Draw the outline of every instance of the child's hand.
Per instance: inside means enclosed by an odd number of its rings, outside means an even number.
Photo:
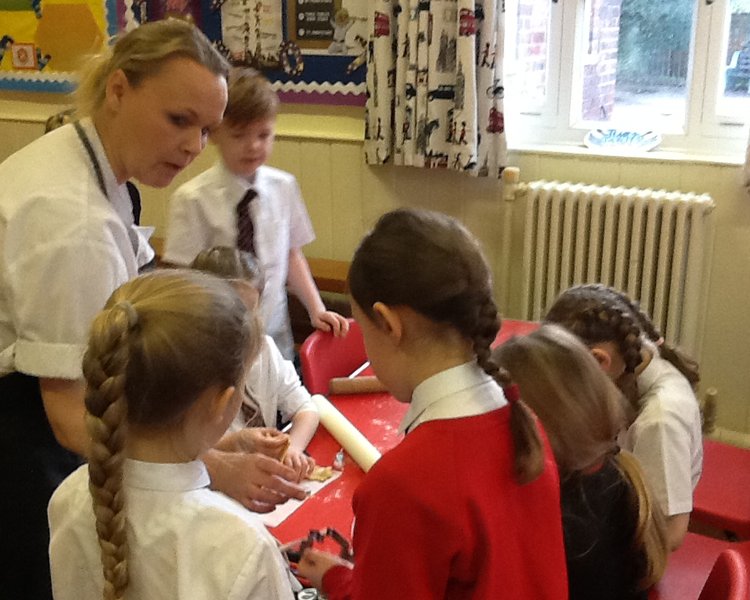
[[[296,481],[301,481],[307,477],[312,471],[316,464],[314,459],[298,449],[290,446],[286,453],[283,463],[296,471],[298,477]]]
[[[344,337],[348,333],[349,327],[349,321],[341,315],[333,311],[326,310],[311,316],[311,324],[317,329],[328,332],[332,332],[337,337]]]
[[[289,436],[274,428],[247,428],[246,431],[251,432],[247,435],[253,440],[255,451],[270,457],[278,459],[281,457],[284,451],[289,444]]]
[[[322,579],[326,572],[332,567],[341,565],[351,569],[354,565],[350,562],[330,553],[308,548],[303,553],[298,564],[298,573],[312,584],[316,588],[322,591]]]
[[[220,450],[238,452],[252,453],[257,452],[273,458],[278,458],[283,448],[287,443],[288,435],[279,431],[274,428],[256,427],[250,427],[225,435],[222,439],[215,447]]]

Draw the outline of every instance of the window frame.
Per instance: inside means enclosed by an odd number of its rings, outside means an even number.
[[[576,81],[576,73],[582,73],[582,63],[586,60],[585,45],[585,0],[550,0],[546,96],[541,104],[531,103],[526,99],[515,97],[511,92],[514,69],[512,63],[513,53],[510,46],[516,39],[517,0],[507,0],[506,67],[510,85],[506,85],[506,103],[508,139],[511,148],[519,148],[572,145],[581,146],[585,133],[595,127],[607,128],[606,122],[586,121],[579,117],[583,91],[582,81]],[[726,51],[731,17],[730,0],[695,0],[692,48],[689,59],[685,116],[682,126],[676,129],[662,131],[662,144],[650,154],[657,158],[660,152],[666,151],[691,155],[726,157],[736,161],[743,157],[747,145],[750,111],[744,120],[734,115],[720,113],[720,97],[723,93]]]

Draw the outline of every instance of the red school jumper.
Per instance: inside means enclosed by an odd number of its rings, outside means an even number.
[[[341,566],[329,569],[322,582],[328,600],[358,599],[417,600],[451,599],[496,600],[568,600],[566,564],[562,533],[558,473],[546,438],[544,473],[531,484],[520,485],[513,479],[513,448],[509,424],[510,410],[508,406],[482,415],[422,422],[397,446],[376,463],[353,495],[355,525],[353,541],[356,565],[353,571]]]

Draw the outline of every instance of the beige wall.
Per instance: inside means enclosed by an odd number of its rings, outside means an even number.
[[[360,114],[356,109],[327,109],[319,107],[290,108],[279,118],[279,134],[271,164],[297,175],[318,236],[305,250],[309,256],[349,259],[359,239],[381,213],[398,206],[420,206],[442,211],[460,218],[481,239],[498,278],[504,214],[500,185],[496,180],[473,179],[460,174],[401,167],[370,167],[363,165]],[[542,178],[661,188],[709,193],[715,198],[717,231],[713,259],[702,361],[703,387],[713,386],[719,388],[719,426],[732,430],[750,433],[748,406],[750,362],[750,312],[746,307],[750,292],[750,198],[741,185],[739,167],[701,162],[675,162],[568,155],[536,152],[512,152],[510,163],[520,167],[522,180]],[[39,120],[23,115],[15,102],[4,103],[0,94],[0,159],[43,132]],[[143,223],[157,225],[157,235],[163,235],[170,190],[209,165],[216,155],[211,147],[167,190],[144,190]],[[517,300],[512,294],[503,315],[513,318]],[[513,239],[520,239],[521,221],[513,218]],[[504,282],[497,281],[498,298],[505,298]],[[38,116],[53,111],[40,108]]]

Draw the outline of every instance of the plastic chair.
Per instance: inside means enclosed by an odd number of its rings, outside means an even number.
[[[327,332],[315,331],[306,338],[300,347],[299,351],[303,382],[311,393],[325,394],[329,393],[329,383],[332,378],[348,376],[362,365],[367,359],[360,327],[353,319],[348,319],[350,326],[349,334],[344,338],[337,338]],[[503,319],[501,329],[493,343],[493,347],[516,335],[524,335],[536,329],[541,325],[537,322],[508,319]]]
[[[526,335],[539,328],[542,323],[535,321],[530,321],[502,318],[501,327],[492,345],[493,348],[498,346],[515,336],[521,336]]]
[[[697,599],[719,554],[734,544],[730,542],[688,532],[681,546],[669,556],[666,570],[662,579],[649,591],[649,600],[693,600]]]
[[[343,338],[338,338],[329,333],[317,330],[308,336],[302,344],[299,351],[303,382],[306,388],[313,394],[328,394],[330,380],[335,377],[346,377],[360,367],[367,359],[361,330],[358,324],[352,319],[348,319],[350,327],[348,335]]]
[[[748,600],[748,580],[747,567],[743,555],[737,550],[729,548],[721,552],[713,566],[698,599],[699,600]]]

